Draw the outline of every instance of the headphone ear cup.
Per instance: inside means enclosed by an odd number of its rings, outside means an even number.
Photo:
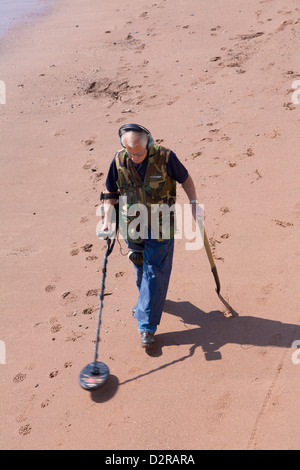
[[[125,146],[123,142],[123,138],[124,134],[120,134],[120,142],[123,148],[125,148]]]
[[[151,134],[149,134],[148,139],[147,149],[150,150],[154,147],[155,143],[154,144],[154,139],[153,139]]]

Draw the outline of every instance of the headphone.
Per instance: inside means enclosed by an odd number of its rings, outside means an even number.
[[[123,143],[123,137],[126,132],[131,131],[140,132],[145,134],[148,138],[147,147],[146,145],[147,150],[151,150],[152,149],[154,145],[154,141],[149,130],[144,127],[140,125],[134,124],[126,124],[128,125],[123,125],[119,130],[119,134],[121,145],[125,148],[124,144]]]

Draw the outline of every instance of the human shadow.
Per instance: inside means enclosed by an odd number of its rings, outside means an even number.
[[[186,345],[190,345],[189,351],[181,357],[131,378],[119,383],[120,386],[160,371],[176,364],[190,359],[194,354],[197,348],[201,347],[207,361],[222,360],[221,348],[228,344],[238,344],[245,347],[250,346],[290,348],[294,339],[300,339],[300,326],[295,324],[283,323],[278,321],[250,316],[241,316],[231,308],[232,317],[228,317],[218,310],[209,312],[205,312],[191,303],[187,301],[178,302],[167,300],[164,307],[164,312],[179,317],[184,326],[182,331],[163,333],[156,334],[157,342],[157,348],[153,351],[147,352],[148,355],[157,357],[163,354],[164,347],[175,345],[177,346]]]
[[[250,316],[243,316],[235,315],[231,317],[226,317],[219,311],[205,312],[191,303],[187,301],[178,302],[166,300],[164,310],[165,312],[179,317],[184,325],[184,330],[180,331],[165,333],[158,335],[160,348],[172,345],[192,345],[195,347],[201,347],[207,360],[217,360],[222,358],[220,349],[227,344],[238,344],[242,346],[253,346],[290,348],[294,338],[300,338],[300,326],[295,324],[285,323],[273,320]]]

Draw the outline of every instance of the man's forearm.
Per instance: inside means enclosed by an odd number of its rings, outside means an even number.
[[[186,182],[182,183],[182,186],[189,199],[189,201],[197,200],[197,198],[195,186],[193,180],[190,175],[189,175],[185,181]]]
[[[110,224],[113,212],[113,207],[118,201],[118,199],[112,198],[106,198],[105,195],[110,194],[114,195],[114,193],[110,193],[110,192],[106,190],[104,191],[103,191],[100,198],[103,202],[103,207],[104,211],[103,215],[104,215],[102,231],[107,230],[110,226]]]
[[[200,219],[204,220],[204,211],[203,206],[199,205],[199,203],[197,199],[197,195],[195,187],[193,180],[190,175],[189,175],[185,182],[182,185],[183,188],[189,199],[189,201],[192,205],[192,213],[195,220],[200,218]]]

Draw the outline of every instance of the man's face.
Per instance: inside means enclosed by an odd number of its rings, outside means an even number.
[[[131,159],[134,163],[139,164],[143,162],[147,155],[147,149],[141,145],[141,144],[138,140],[131,144],[133,146],[129,146],[126,141],[126,138],[125,141],[125,146],[128,154]]]

